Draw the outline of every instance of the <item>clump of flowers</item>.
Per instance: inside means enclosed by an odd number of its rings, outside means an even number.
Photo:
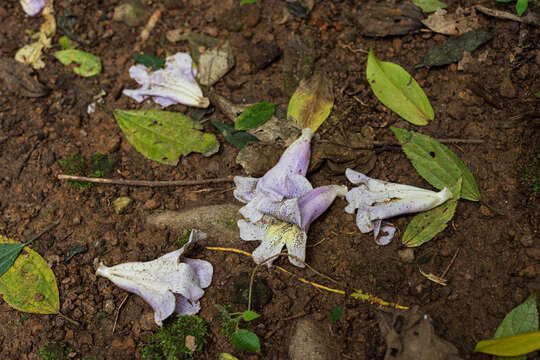
[[[206,237],[206,234],[196,230],[192,230],[188,243],[179,249],[164,255],[157,259],[146,262],[131,262],[108,267],[100,263],[96,274],[107,278],[120,287],[141,297],[153,308],[155,321],[158,326],[162,326],[163,320],[170,316],[173,312],[179,315],[192,315],[198,313],[200,309],[199,299],[204,295],[204,289],[212,283],[213,267],[209,262],[197,259],[192,259],[181,256],[187,247],[191,244]]]
[[[248,220],[239,220],[240,237],[245,241],[261,240],[261,244],[252,254],[254,261],[259,264],[281,252],[282,248],[286,246],[289,254],[295,255],[288,260],[296,266],[304,267],[307,232],[312,222],[327,210],[337,196],[345,196],[348,189],[344,186],[332,185],[319,187],[314,189],[306,177],[308,167],[310,159],[310,143],[314,132],[309,129],[304,129],[300,138],[294,142],[285,150],[277,164],[261,178],[242,177],[236,176],[234,180],[236,185],[234,193],[235,198],[246,204],[239,212]],[[264,262],[270,267],[274,259]]]
[[[356,223],[362,233],[367,233],[373,231],[376,243],[380,245],[387,245],[392,239],[396,229],[392,224],[381,221],[398,215],[425,211],[437,207],[453,197],[449,189],[445,188],[439,192],[427,190],[412,186],[393,183],[371,178],[348,168],[345,174],[349,181],[360,186],[351,189],[346,195],[346,199],[349,203],[345,209],[347,213],[353,214],[357,210]],[[379,237],[380,230],[388,234]]]
[[[141,85],[141,88],[134,90],[125,89],[123,93],[140,103],[150,96],[157,103],[165,107],[174,104],[184,104],[190,106],[205,108],[209,106],[209,100],[203,96],[202,91],[195,79],[197,71],[192,66],[192,60],[189,54],[183,53],[178,53],[167,58],[165,68],[153,72],[149,72],[146,66],[140,64],[130,67],[129,74],[134,80]]]

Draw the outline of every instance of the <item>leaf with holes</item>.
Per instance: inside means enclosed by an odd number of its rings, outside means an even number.
[[[481,196],[478,187],[472,174],[465,164],[447,147],[431,137],[414,132],[399,128],[390,127],[396,137],[402,144],[402,149],[405,153],[419,174],[432,185],[440,190],[446,187],[453,187],[462,177],[461,198],[473,201],[479,201]]]
[[[402,241],[403,245],[410,247],[417,247],[432,239],[446,228],[449,221],[453,218],[461,192],[461,187],[462,179],[460,178],[457,185],[456,185],[450,189],[453,195],[453,198],[435,208],[416,215],[408,225],[403,236]]]
[[[366,75],[369,83],[376,97],[386,106],[411,123],[420,126],[427,125],[427,122],[434,119],[434,111],[427,97],[421,87],[402,67],[394,63],[381,61],[374,56],[373,48],[370,48],[367,64]]]
[[[237,120],[234,125],[235,129],[240,130],[248,130],[262,125],[268,121],[273,115],[275,111],[275,104],[264,101],[253,105],[249,107],[239,115]]]
[[[138,63],[151,68],[152,71],[158,70],[164,68],[165,66],[165,60],[160,58],[145,54],[137,54],[135,60]]]
[[[74,49],[70,49],[66,50],[55,51],[54,56],[64,65],[69,65],[74,62],[80,65],[75,67],[72,69],[75,73],[80,75],[84,77],[90,77],[98,74],[102,71],[101,59],[98,57],[89,53],[80,50]]]
[[[288,107],[287,115],[288,119],[295,121],[302,129],[307,128],[316,131],[329,115],[332,109],[334,100],[334,95],[332,91],[332,83],[329,78],[317,72],[310,78],[302,80],[290,100]]]
[[[59,294],[56,279],[53,272],[48,266],[46,262],[38,253],[26,246],[10,268],[0,277],[0,292],[3,296],[4,301],[14,308],[21,311],[33,313],[48,314],[55,314],[59,312]],[[23,245],[0,235],[0,244],[12,244]]]
[[[180,155],[186,155],[192,152],[197,152],[207,156],[215,154],[220,147],[215,135],[202,132],[202,125],[179,113],[157,110],[114,110],[113,113],[120,127],[129,141],[139,153],[150,159],[162,164],[177,166]]]

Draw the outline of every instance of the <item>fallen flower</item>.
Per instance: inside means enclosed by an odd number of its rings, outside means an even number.
[[[213,267],[208,261],[180,257],[186,248],[195,242],[206,237],[207,235],[197,230],[192,230],[188,243],[179,249],[164,255],[157,259],[146,262],[131,262],[108,267],[100,263],[96,274],[107,278],[118,286],[143,298],[153,308],[155,321],[158,326],[162,326],[162,322],[174,312],[180,315],[189,315],[198,313],[200,306],[199,300],[204,294],[203,288],[209,287],[212,279]]]
[[[45,64],[41,58],[43,50],[51,47],[51,41],[56,31],[56,23],[54,13],[53,0],[47,0],[43,7],[42,12],[45,22],[40,26],[39,39],[35,42],[24,46],[17,51],[15,55],[15,60],[25,64],[30,65],[35,69],[41,69],[45,67]]]
[[[403,214],[427,211],[440,205],[453,197],[451,192],[447,187],[439,192],[427,190],[412,186],[393,183],[370,178],[365,175],[347,168],[345,174],[350,182],[361,185],[352,189],[346,194],[346,199],[349,203],[345,211],[352,214],[358,209],[356,220],[357,225],[361,232],[366,233],[373,231],[377,245],[385,245],[390,242],[395,232],[395,228],[391,223],[382,224],[382,220]],[[388,234],[378,238],[381,229]]]
[[[38,15],[41,11],[45,5],[46,1],[47,0],[20,0],[20,3],[23,9],[27,15],[32,16]]]
[[[254,261],[259,264],[282,251],[283,246],[287,246],[288,252],[299,260],[289,256],[289,261],[296,266],[304,267],[305,251],[308,230],[311,223],[319,216],[327,210],[337,196],[345,196],[348,189],[344,186],[332,185],[319,187],[314,189],[305,177],[309,163],[310,153],[310,142],[313,135],[312,130],[304,129],[301,137],[294,142],[285,150],[277,164],[261,178],[253,178],[236,176],[234,179],[236,186],[234,193],[235,199],[248,204],[240,209],[240,213],[249,220],[239,220],[240,237],[245,241],[262,240],[261,244],[252,254]],[[274,259],[264,262],[269,268]]]
[[[123,93],[132,98],[138,102],[143,102],[147,97],[152,97],[155,102],[165,107],[174,104],[184,104],[190,106],[205,108],[209,106],[209,100],[203,96],[202,91],[195,79],[196,71],[192,66],[192,59],[187,53],[178,53],[167,58],[165,69],[149,72],[146,66],[139,64],[131,67],[129,71],[131,77],[143,87],[135,90],[124,90]]]

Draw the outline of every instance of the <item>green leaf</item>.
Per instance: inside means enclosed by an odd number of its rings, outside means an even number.
[[[218,152],[219,144],[215,135],[202,132],[202,125],[179,113],[157,110],[114,110],[113,113],[126,137],[139,153],[150,159],[163,164],[176,166],[181,155],[186,155],[192,152],[198,152],[207,157]]]
[[[256,319],[260,317],[260,315],[259,314],[255,312],[250,310],[247,310],[242,313],[242,319],[247,322],[249,322]]]
[[[15,244],[0,244],[0,276],[4,274],[14,262],[21,251],[25,245],[17,243]]]
[[[67,66],[74,62],[80,65],[80,66],[72,68],[74,72],[84,77],[90,77],[96,75],[100,73],[102,69],[101,61],[99,57],[93,55],[83,51],[74,49],[70,49],[68,50],[63,50],[55,52],[54,55],[61,63]]]
[[[516,5],[516,11],[518,15],[518,16],[522,16],[523,13],[527,10],[528,4],[528,0],[517,0]]]
[[[416,215],[408,225],[403,236],[402,241],[403,245],[410,247],[417,247],[434,238],[437,234],[441,232],[447,227],[447,223],[453,218],[457,204],[461,194],[461,189],[462,179],[460,178],[457,184],[450,189],[454,197],[435,208]]]
[[[413,3],[421,8],[423,12],[427,13],[434,12],[438,9],[441,8],[447,8],[446,4],[438,0],[413,0]]]
[[[533,94],[537,97],[540,97],[540,91],[538,91]]]
[[[308,128],[315,131],[319,128],[329,115],[332,109],[334,100],[334,95],[332,89],[332,82],[328,77],[324,76],[320,72],[316,72],[312,77],[302,80],[290,100],[288,107],[287,115],[288,119],[293,120],[303,129]]]
[[[402,144],[402,148],[405,153],[419,174],[427,181],[436,188],[441,190],[445,187],[453,187],[462,177],[461,198],[473,201],[479,201],[481,196],[473,175],[464,163],[447,147],[431,137],[414,132],[399,128],[390,127],[396,137]]]
[[[342,308],[339,306],[334,306],[332,310],[329,315],[331,323],[335,323],[340,320],[344,312],[343,308]]]
[[[495,339],[532,332],[538,330],[539,324],[536,302],[536,294],[532,293],[526,301],[513,309],[507,314],[502,322],[499,326],[493,338]],[[512,360],[521,360],[526,358],[522,357],[517,358],[513,357]]]
[[[263,124],[269,120],[273,115],[275,111],[275,104],[264,101],[253,105],[249,107],[243,112],[239,115],[237,120],[234,125],[235,129],[240,130],[248,130],[259,126]]]
[[[29,247],[24,247],[21,253],[10,268],[0,277],[0,292],[3,296],[4,301],[14,308],[21,311],[33,313],[48,314],[57,314],[59,311],[59,294],[56,279],[53,272],[48,266],[45,260],[37,253]],[[12,244],[23,245],[0,235],[0,244]]]
[[[151,67],[152,72],[153,71],[164,68],[165,66],[165,60],[160,58],[145,54],[138,54],[135,59],[137,63],[141,64],[147,67]]]
[[[241,0],[240,5],[249,4],[256,3],[260,0]]]
[[[234,127],[224,123],[216,119],[212,119],[211,122],[223,135],[227,141],[232,145],[241,150],[243,148],[249,143],[260,141],[256,137],[246,132],[236,130]]]
[[[524,355],[536,350],[540,349],[540,330],[528,333],[496,339],[486,340],[480,341],[472,352],[480,352],[493,355],[502,356],[519,356]]]
[[[58,41],[60,46],[61,46],[65,49],[73,49],[77,47],[78,47],[78,43],[69,39],[68,37],[64,35],[65,36],[60,37]]]
[[[238,358],[228,353],[221,353],[219,357],[219,360],[239,360]]]
[[[260,351],[260,342],[258,336],[254,333],[248,330],[244,329],[240,329],[232,334],[231,338],[231,342],[235,348],[242,351],[245,350],[257,353]]]
[[[434,111],[427,97],[422,89],[414,79],[399,65],[389,62],[385,62],[378,60],[375,56],[372,48],[370,48],[368,57],[366,74],[369,83],[376,97],[386,106],[408,121],[419,126],[427,125],[428,121],[434,119]]]

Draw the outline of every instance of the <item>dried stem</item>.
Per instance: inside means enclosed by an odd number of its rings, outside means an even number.
[[[386,301],[370,294],[354,288],[354,293],[348,294],[352,297],[363,301],[382,306],[390,306],[399,309],[408,309],[408,307]],[[303,263],[311,270],[317,274],[338,284],[343,286],[343,285],[326,275],[319,272],[295,256],[287,253],[279,253],[265,260],[256,266],[252,273],[252,276],[250,280],[250,288],[248,302],[248,311],[251,307],[251,295],[255,272],[258,268],[260,266],[266,262],[271,260],[279,256],[289,256]],[[297,278],[299,281],[317,288],[342,295],[347,295],[347,292],[343,290],[331,288],[305,279],[279,266],[276,266],[277,269],[292,276]],[[219,247],[204,247],[208,250],[232,252],[251,257],[251,253],[239,249]]]
[[[60,180],[85,181],[88,182],[102,184],[110,184],[128,186],[162,187],[177,186],[185,186],[209,184],[220,183],[229,183],[234,181],[232,177],[216,178],[211,179],[191,180],[154,181],[140,180],[96,178],[61,174],[56,177]]]

